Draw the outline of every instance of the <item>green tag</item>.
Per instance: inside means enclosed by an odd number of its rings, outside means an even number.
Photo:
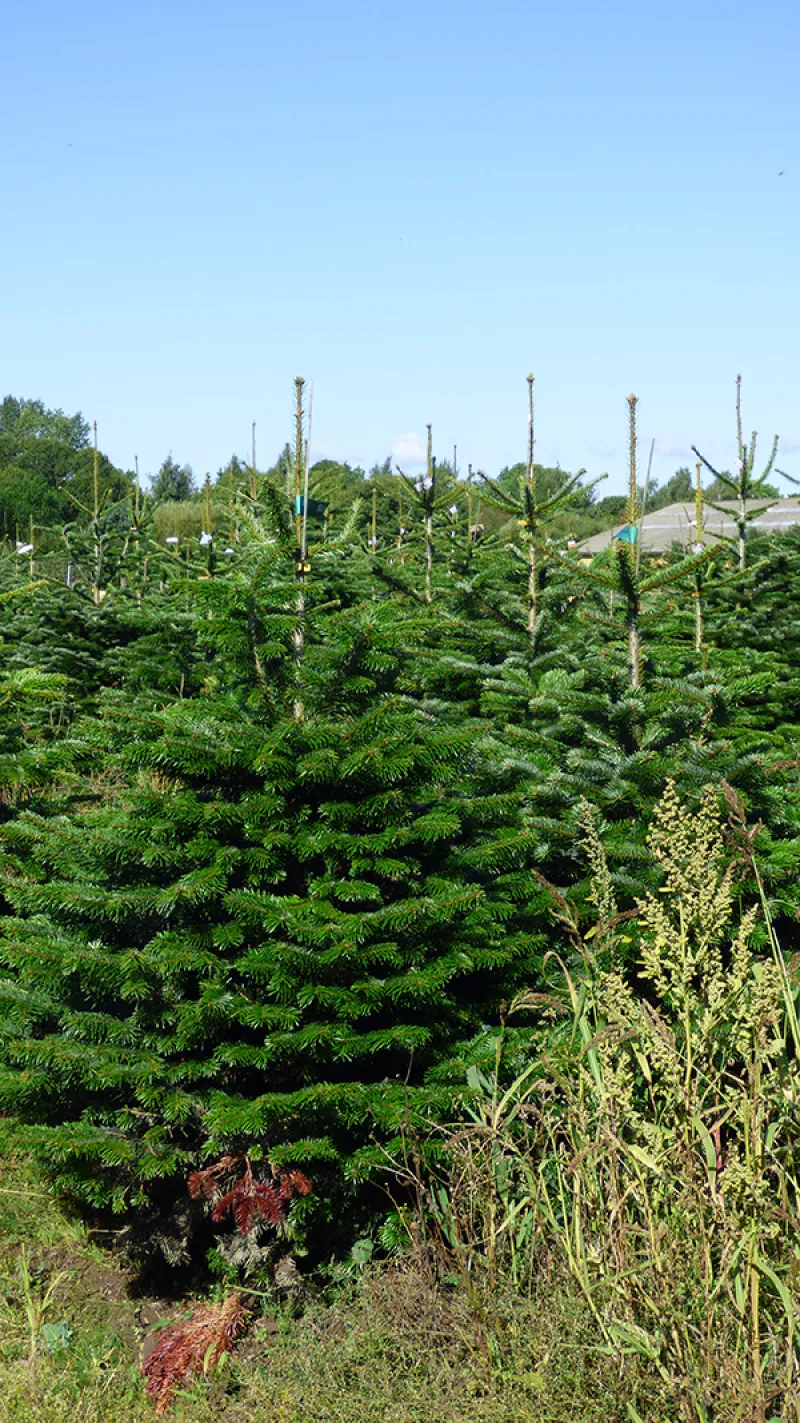
[[[308,504],[308,517],[324,517],[328,507],[328,502],[309,498],[307,502]],[[299,516],[303,516],[305,499],[299,495],[295,497],[295,514]]]

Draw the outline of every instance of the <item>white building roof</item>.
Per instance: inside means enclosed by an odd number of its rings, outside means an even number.
[[[661,553],[678,544],[689,553],[697,541],[694,500],[667,506],[644,517],[641,528],[641,546],[644,553]],[[775,500],[760,499],[748,501],[748,511],[760,509],[758,517],[749,522],[749,529],[763,533],[774,532],[800,524],[800,497]],[[718,510],[704,505],[704,543],[719,541],[720,537],[738,538],[738,530],[736,522],[737,501],[731,500],[719,501]],[[594,555],[611,546],[615,537],[625,525],[624,516],[613,527],[580,542],[581,553]]]

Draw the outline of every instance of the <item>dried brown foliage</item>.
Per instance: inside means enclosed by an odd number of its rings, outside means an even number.
[[[195,1374],[208,1374],[244,1331],[248,1314],[239,1295],[233,1294],[220,1305],[198,1305],[189,1319],[165,1329],[155,1348],[141,1368],[146,1381],[146,1392],[156,1403],[156,1415],[163,1415],[171,1405],[177,1391]]]
[[[179,1390],[193,1373],[209,1373],[244,1331],[248,1313],[240,1295],[234,1293],[221,1305],[199,1305],[189,1319],[166,1329],[142,1368],[148,1395],[156,1402],[156,1414],[165,1414]],[[189,1174],[189,1195],[194,1199],[205,1198],[212,1221],[219,1223],[230,1215],[238,1231],[247,1236],[261,1220],[276,1226],[282,1221],[286,1204],[295,1193],[305,1195],[311,1191],[311,1183],[301,1171],[291,1168],[274,1168],[272,1181],[262,1182],[255,1176],[249,1158],[227,1155],[208,1167]]]
[[[286,1204],[293,1194],[306,1195],[311,1191],[311,1183],[301,1171],[291,1168],[277,1170],[269,1183],[255,1178],[249,1159],[226,1155],[210,1167],[191,1173],[189,1177],[189,1192],[193,1200],[203,1196],[209,1204],[211,1219],[218,1224],[230,1214],[240,1232],[246,1236],[262,1219],[276,1226],[281,1222]]]

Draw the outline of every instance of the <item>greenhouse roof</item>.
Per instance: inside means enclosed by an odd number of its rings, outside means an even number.
[[[643,517],[641,528],[641,548],[644,553],[656,554],[669,550],[675,543],[690,552],[697,541],[694,501],[686,501],[667,506]],[[800,524],[800,498],[773,499],[748,500],[748,510],[762,511],[748,524],[751,529],[760,533],[777,532]],[[736,519],[737,502],[732,500],[720,501],[718,508],[704,507],[704,538],[706,543],[717,541],[721,538],[738,538]],[[612,527],[581,542],[580,553],[594,555],[608,548],[618,538],[631,542],[627,526],[619,522]]]

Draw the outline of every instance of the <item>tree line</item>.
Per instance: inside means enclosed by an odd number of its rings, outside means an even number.
[[[136,470],[118,468],[102,450],[93,450],[92,428],[80,412],[72,415],[45,407],[41,400],[6,396],[0,406],[0,536],[27,544],[32,524],[42,531],[85,521],[91,516],[95,480],[105,518],[124,519],[140,480]],[[141,490],[164,509],[159,522],[160,533],[201,532],[206,482],[212,487],[211,501],[218,523],[242,492],[247,492],[255,479],[268,478],[279,487],[293,488],[294,452],[287,442],[272,465],[258,471],[236,454],[212,476],[198,480],[191,467],[168,454],[151,480],[141,479]],[[330,459],[317,460],[308,471],[314,498],[327,504],[331,521],[346,520],[355,501],[360,502],[362,524],[371,526],[383,544],[398,537],[408,505],[403,480],[389,457],[367,469]],[[459,516],[481,532],[499,532],[508,522],[484,495],[487,489],[481,472],[454,468],[452,460],[437,461],[438,490],[457,504]],[[562,516],[553,522],[553,533],[580,539],[610,526],[625,511],[625,495],[603,495],[601,485],[579,486]],[[694,496],[694,475],[683,467],[662,486],[639,487],[647,509],[653,511],[675,501],[690,501]],[[540,497],[547,499],[570,483],[572,476],[558,467],[535,466]],[[522,462],[505,467],[492,476],[501,489],[514,490],[525,467]],[[710,502],[730,496],[730,490],[717,478],[705,491]],[[764,495],[778,497],[778,490],[773,484],[764,484]]]

